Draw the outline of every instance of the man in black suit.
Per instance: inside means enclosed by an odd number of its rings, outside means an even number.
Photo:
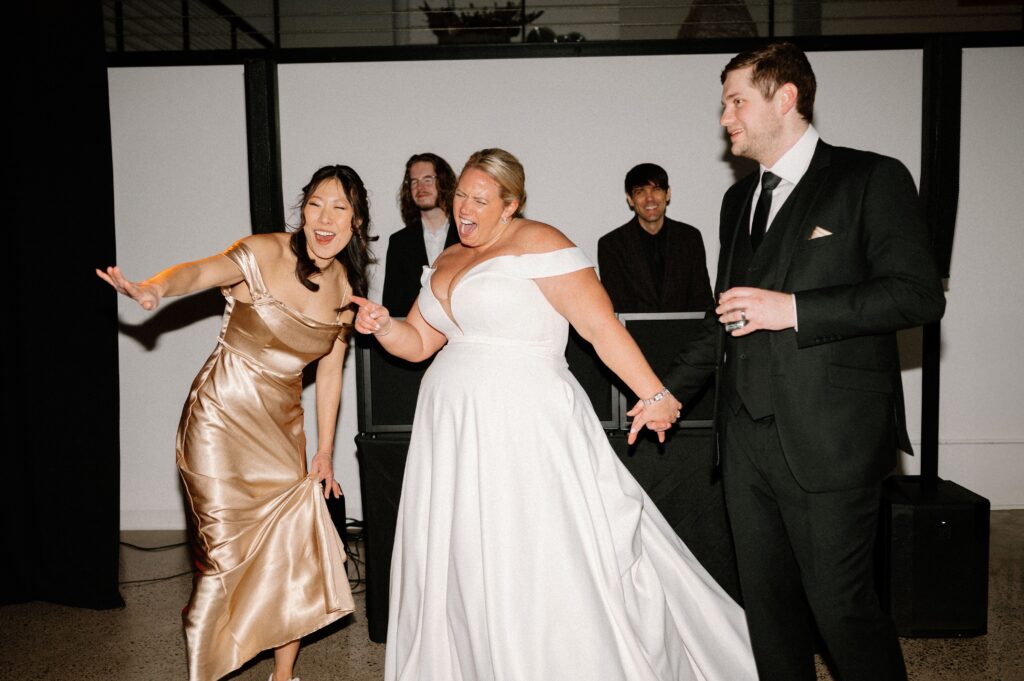
[[[815,78],[805,54],[790,44],[775,44],[734,57],[723,71],[722,122],[734,154],[759,161],[760,169],[728,189],[721,208],[717,320],[709,314],[704,337],[684,350],[665,383],[683,395],[717,367],[719,388],[717,424],[726,500],[737,553],[742,594],[761,681],[812,681],[815,624],[843,681],[906,679],[903,658],[892,622],[880,608],[873,587],[872,572],[881,480],[893,468],[898,447],[910,451],[904,420],[896,330],[939,320],[946,305],[912,178],[896,159],[825,144],[811,125]]]
[[[458,232],[450,223],[452,200],[456,184],[456,176],[449,164],[435,153],[420,153],[412,156],[406,163],[404,176],[398,199],[405,227],[390,236],[386,259],[382,304],[398,317],[406,315],[419,293],[422,268],[431,264],[444,249],[458,241]]]
[[[600,238],[598,245],[598,260],[601,280],[611,299],[616,312],[677,312],[710,310],[713,303],[704,247],[700,232],[690,225],[667,218],[665,214],[672,197],[666,171],[656,164],[643,163],[631,169],[625,177],[626,201],[635,214],[633,219]]]

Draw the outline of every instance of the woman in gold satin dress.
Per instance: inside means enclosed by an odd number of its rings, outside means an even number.
[[[353,611],[341,541],[330,520],[324,498],[342,493],[333,476],[332,456],[352,295],[365,295],[367,284],[369,210],[366,192],[360,177],[348,166],[327,166],[318,170],[303,189],[299,230],[245,237],[220,254],[169,268],[139,283],[128,280],[116,266],[96,274],[149,311],[155,309],[163,298],[220,286],[228,301],[218,345],[194,381],[177,430],[177,461],[194,530],[193,547],[198,571],[184,620],[191,681],[216,681],[267,648],[275,648],[272,681],[291,680],[300,638]],[[303,367],[317,359],[316,386],[318,445],[307,475],[301,397]]]

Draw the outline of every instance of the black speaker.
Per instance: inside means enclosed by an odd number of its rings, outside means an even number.
[[[395,536],[397,517],[409,439],[408,433],[386,433],[379,435],[360,435],[356,437],[357,455],[359,460],[366,548],[366,604],[368,633],[370,640],[379,643],[386,642],[388,618],[391,559]]]
[[[425,372],[433,360],[429,359],[420,363],[411,363],[388,355],[373,336],[357,335],[356,340],[357,412],[359,432],[366,433],[411,432],[419,387]]]
[[[883,483],[882,506],[877,556],[878,585],[881,602],[891,615],[899,635],[907,637],[939,637],[984,635],[987,630],[987,613],[990,504],[988,500],[950,481],[939,480],[932,485],[925,484],[919,476],[893,476]]]

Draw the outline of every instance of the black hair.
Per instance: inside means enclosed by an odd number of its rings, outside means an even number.
[[[320,286],[309,278],[321,271],[309,256],[304,229],[305,223],[304,209],[316,189],[325,181],[334,179],[339,182],[352,207],[352,236],[345,248],[336,255],[335,259],[343,265],[353,294],[365,297],[368,287],[367,267],[374,262],[369,246],[371,239],[369,235],[370,219],[367,194],[364,184],[354,169],[344,165],[329,165],[318,169],[303,188],[299,204],[300,216],[299,228],[290,236],[290,248],[297,259],[295,273],[298,280],[308,289],[315,292]]]
[[[626,194],[631,195],[634,189],[652,184],[656,187],[666,190],[670,188],[667,172],[661,167],[652,163],[643,163],[633,167],[626,175],[624,185]]]

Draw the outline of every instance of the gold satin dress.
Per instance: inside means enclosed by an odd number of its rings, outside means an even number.
[[[177,461],[193,526],[193,545],[198,573],[184,618],[190,681],[216,681],[262,651],[298,639],[353,611],[354,607],[346,572],[344,548],[329,515],[319,483],[307,479],[303,410],[300,401],[304,366],[331,351],[344,325],[317,322],[275,300],[264,285],[254,253],[241,241],[224,253],[240,267],[254,302],[237,301],[224,289],[227,304],[217,347],[195,379],[183,411],[177,435]]]

